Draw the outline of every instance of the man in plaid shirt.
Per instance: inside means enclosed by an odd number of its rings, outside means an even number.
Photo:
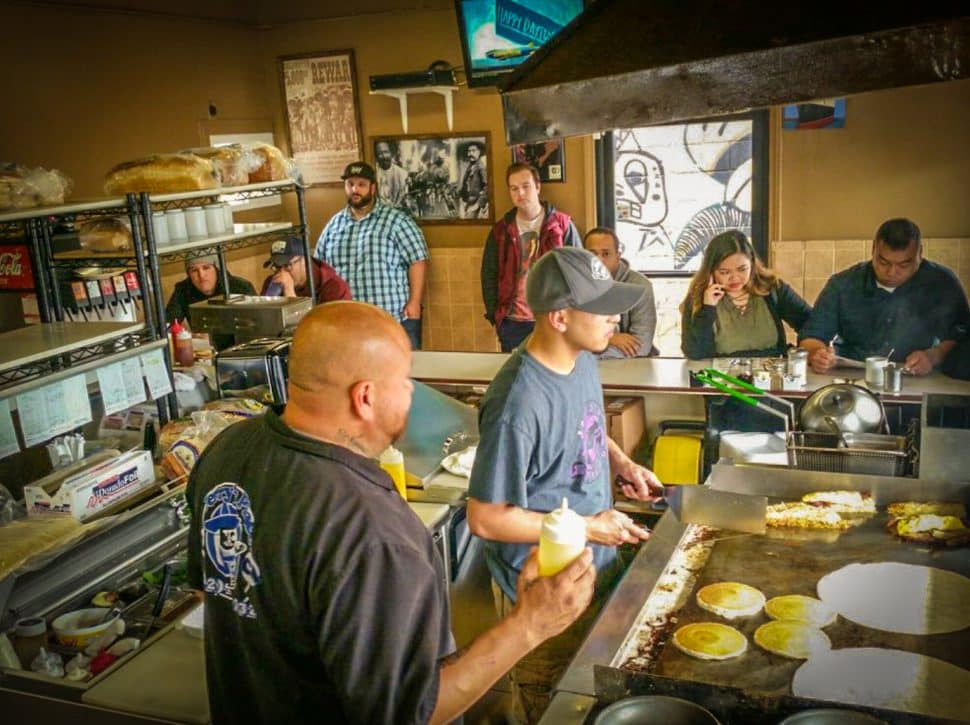
[[[381,307],[401,322],[411,341],[413,350],[421,348],[421,305],[429,253],[421,230],[407,213],[377,200],[376,174],[371,166],[363,162],[356,162],[347,166],[343,174],[347,206],[330,219],[318,240],[314,254],[315,258],[332,266],[349,285],[353,299]]]

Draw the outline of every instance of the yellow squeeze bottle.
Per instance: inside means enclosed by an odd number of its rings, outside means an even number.
[[[540,576],[552,576],[556,574],[581,555],[586,545],[586,521],[568,507],[568,501],[564,497],[560,508],[548,513],[543,519],[539,545],[538,559]]]
[[[407,500],[406,483],[406,476],[404,464],[404,458],[402,452],[393,446],[388,446],[382,453],[379,460],[380,465],[389,475],[394,483],[396,489],[403,499]]]

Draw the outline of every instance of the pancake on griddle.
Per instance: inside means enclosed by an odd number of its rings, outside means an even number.
[[[706,660],[723,660],[732,658],[743,654],[747,648],[747,640],[741,632],[734,628],[724,624],[709,622],[687,624],[677,629],[672,636],[672,641],[676,648],[690,656]]]
[[[765,603],[765,597],[760,591],[748,585],[737,582],[719,582],[702,587],[696,594],[697,603],[701,608],[728,619],[751,616],[760,612]]]
[[[831,642],[826,634],[816,627],[802,622],[775,620],[758,627],[754,634],[754,641],[761,648],[778,655],[794,659],[808,659],[817,653],[831,650]]]
[[[770,619],[777,620],[799,622],[811,625],[819,628],[828,626],[836,621],[837,613],[818,598],[795,594],[773,597],[765,603],[765,612]]]

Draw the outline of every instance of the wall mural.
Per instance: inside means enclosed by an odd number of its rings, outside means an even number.
[[[624,247],[624,256],[633,268],[647,273],[653,281],[658,317],[654,343],[665,356],[680,356],[680,319],[678,307],[686,294],[689,278],[682,275],[695,271],[699,267],[703,252],[711,238],[728,229],[740,229],[750,236],[751,231],[752,121],[744,120],[672,125],[616,130],[614,163],[616,231]]]
[[[615,130],[615,206],[618,234],[626,249],[625,257],[635,269],[650,272],[688,272],[696,269],[708,241],[723,230],[737,228],[750,235],[751,211],[752,128],[751,121],[710,122]]]

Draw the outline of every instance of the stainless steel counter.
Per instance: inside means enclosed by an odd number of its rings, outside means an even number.
[[[599,361],[599,369],[603,388],[609,392],[663,392],[698,395],[722,395],[719,391],[706,387],[691,387],[689,372],[712,366],[713,360],[692,361],[681,358],[666,358],[656,357]],[[487,386],[507,359],[508,354],[453,352],[416,351],[413,358],[412,377],[427,383]],[[899,394],[881,393],[885,401],[920,403],[924,393],[970,394],[970,381],[954,380],[937,371],[927,376],[917,377],[904,376],[902,390]],[[854,368],[835,369],[831,374],[820,375],[809,371],[807,385],[799,390],[772,391],[786,397],[799,398],[807,397],[813,391],[836,380],[863,380],[863,370]]]

